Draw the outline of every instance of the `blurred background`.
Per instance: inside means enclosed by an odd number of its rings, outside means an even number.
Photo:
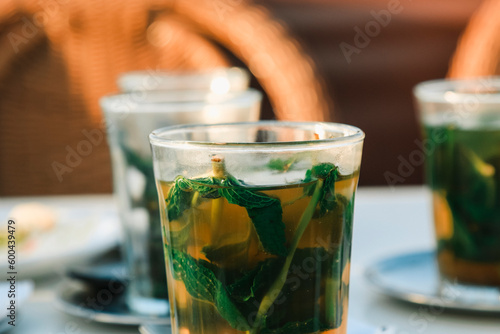
[[[420,135],[411,95],[412,86],[421,81],[445,77],[466,77],[499,73],[500,37],[500,0],[418,0],[274,0],[258,1],[236,0],[108,0],[2,0],[0,8],[0,196],[84,193],[112,193],[111,167],[102,114],[98,104],[100,96],[117,92],[116,79],[120,73],[136,70],[197,70],[232,65],[248,68],[252,75],[251,86],[265,93],[262,119],[325,120],[347,123],[360,127],[366,134],[360,185],[417,184],[423,182],[420,163],[413,163],[404,175],[398,170],[420,146]]]

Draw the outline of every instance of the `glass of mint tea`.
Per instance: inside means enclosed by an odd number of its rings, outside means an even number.
[[[447,281],[484,286],[500,286],[500,77],[485,77],[471,80],[438,80],[421,83],[415,87],[414,94],[419,108],[425,143],[427,182],[432,192],[435,231],[437,239],[437,260],[442,277]]]
[[[192,123],[209,123],[254,121],[259,119],[262,94],[255,90],[249,89],[244,91],[228,92],[222,94],[205,91],[152,91],[136,92],[104,97],[100,100],[107,124],[107,135],[110,148],[113,171],[114,188],[124,233],[123,254],[130,275],[126,293],[127,307],[138,313],[155,316],[168,316],[167,292],[158,199],[148,136],[155,128],[163,126]]]
[[[302,123],[271,121],[250,123],[176,126],[157,130],[150,134],[161,215],[173,333],[211,334],[264,333],[346,333],[349,277],[354,199],[358,181],[364,132],[352,126],[330,123]]]

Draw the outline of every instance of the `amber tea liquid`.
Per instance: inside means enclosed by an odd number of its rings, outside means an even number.
[[[266,218],[266,212],[248,210],[243,206],[232,204],[225,198],[203,198],[192,189],[182,194],[184,202],[177,205],[184,211],[174,219],[168,219],[169,196],[173,183],[159,182],[158,187],[162,205],[162,222],[167,262],[167,278],[171,305],[173,333],[189,334],[294,333],[346,333],[350,257],[354,192],[357,182],[357,176],[349,176],[335,182],[333,196],[339,203],[325,214],[320,215],[320,204],[314,207],[315,213],[308,223],[285,273],[283,286],[276,292],[277,296],[262,318],[259,329],[251,329],[260,310],[267,309],[261,305],[263,298],[267,296],[285,264],[286,255],[273,255],[265,250],[253,223],[257,216]],[[312,199],[310,188],[314,189],[316,181],[275,187],[256,187],[244,186],[244,190],[278,200],[282,210],[285,248],[289,249],[300,222]],[[173,264],[167,258],[173,258]]]

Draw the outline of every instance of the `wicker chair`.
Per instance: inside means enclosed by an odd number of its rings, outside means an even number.
[[[481,76],[496,75],[500,74],[500,6],[500,0],[486,0],[477,11],[471,19],[466,29],[461,38],[454,56],[452,60],[448,75],[450,78],[461,78]]]
[[[227,50],[247,65],[267,94],[279,119],[300,120],[326,120],[331,106],[313,65],[281,24],[272,19],[266,10],[249,2],[238,0],[119,0],[41,0],[0,1],[0,120],[0,195],[21,195],[111,192],[111,174],[108,148],[103,135],[102,117],[98,102],[99,97],[117,90],[115,80],[119,73],[133,70],[148,69],[152,71],[159,69],[194,70],[230,65]],[[93,147],[78,147],[93,134]],[[64,174],[56,175],[54,168],[65,168]]]

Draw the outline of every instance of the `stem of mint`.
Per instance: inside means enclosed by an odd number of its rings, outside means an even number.
[[[278,276],[262,300],[257,313],[255,323],[250,332],[252,334],[259,334],[261,325],[264,320],[265,315],[280,293],[286,281],[286,278],[293,258],[299,242],[304,232],[312,218],[321,196],[324,179],[318,179],[313,195],[306,209],[302,215],[298,226],[291,243],[288,254],[285,260],[285,262]]]
[[[217,244],[221,237],[222,229],[221,224],[224,202],[224,200],[221,196],[220,198],[214,199],[212,201],[211,219],[212,237],[213,238],[212,243]],[[212,158],[212,173],[214,178],[221,179],[225,178],[225,168],[223,159],[216,156]]]

